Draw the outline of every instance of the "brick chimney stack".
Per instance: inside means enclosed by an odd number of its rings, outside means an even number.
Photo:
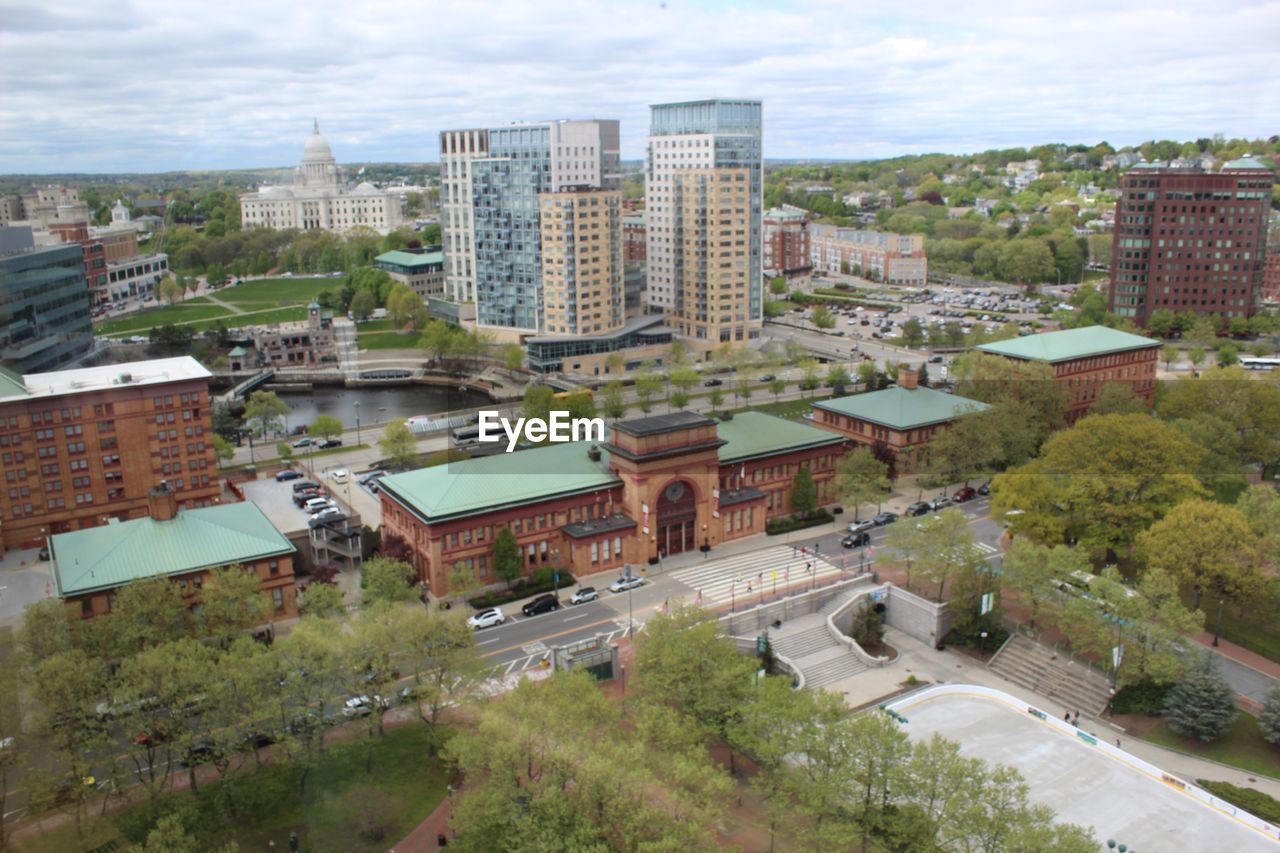
[[[899,366],[898,387],[909,390],[918,388],[919,374],[917,370],[906,366]]]
[[[150,490],[148,494],[148,508],[150,517],[157,521],[166,521],[176,517],[177,511],[176,496],[167,481],[162,481],[159,485]]]

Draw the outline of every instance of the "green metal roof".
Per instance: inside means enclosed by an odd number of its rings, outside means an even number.
[[[1098,325],[1086,327],[1036,334],[1002,341],[979,345],[977,349],[984,352],[1016,358],[1054,363],[1086,357],[1158,346],[1159,341]]]
[[[229,357],[243,357],[248,355],[248,351],[242,346],[236,346],[228,353]]]
[[[1229,161],[1222,166],[1223,170],[1231,169],[1267,169],[1267,167],[1256,159],[1251,157],[1245,157]]]
[[[0,368],[0,399],[14,397],[23,397],[28,396],[28,389],[19,375],[5,368]]]
[[[148,517],[124,521],[52,536],[50,542],[52,573],[60,597],[116,587],[159,574],[173,575],[292,553],[296,550],[253,502],[241,502],[180,511],[174,518],[161,522]]]
[[[980,411],[988,408],[987,404],[928,388],[907,389],[896,386],[879,391],[848,396],[814,403],[815,407],[897,430],[904,430],[951,421],[967,411]]]
[[[431,266],[441,266],[443,262],[443,252],[417,253],[395,250],[380,255],[375,258],[376,262],[414,269]]]
[[[722,463],[738,462],[761,456],[818,446],[838,444],[845,440],[843,436],[804,423],[758,412],[737,413],[731,420],[721,422],[718,426],[718,435],[728,443],[719,448],[719,458]]]

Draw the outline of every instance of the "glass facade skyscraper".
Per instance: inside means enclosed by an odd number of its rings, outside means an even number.
[[[0,256],[0,364],[18,374],[48,372],[86,355],[93,345],[89,292],[85,276],[82,249],[78,242],[18,252]]]

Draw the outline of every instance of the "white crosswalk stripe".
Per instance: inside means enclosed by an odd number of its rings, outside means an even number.
[[[736,601],[742,604],[763,593],[772,593],[775,588],[780,592],[789,587],[798,591],[815,582],[819,583],[842,574],[841,559],[831,562],[824,557],[797,555],[790,546],[776,546],[758,551],[712,561],[702,565],[673,572],[670,576],[690,589],[689,600],[703,605],[709,606]],[[858,560],[850,557],[848,566],[856,572]],[[813,573],[806,569],[806,564],[813,564]]]
[[[999,548],[990,544],[978,542],[975,546],[981,551],[988,554],[995,554],[999,553]]]

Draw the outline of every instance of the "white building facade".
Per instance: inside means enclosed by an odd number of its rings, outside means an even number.
[[[384,234],[404,224],[402,196],[392,190],[380,189],[367,182],[349,188],[325,138],[320,134],[317,121],[304,149],[301,165],[294,170],[293,186],[267,186],[241,196],[242,226],[343,232],[358,227],[367,227]]]

